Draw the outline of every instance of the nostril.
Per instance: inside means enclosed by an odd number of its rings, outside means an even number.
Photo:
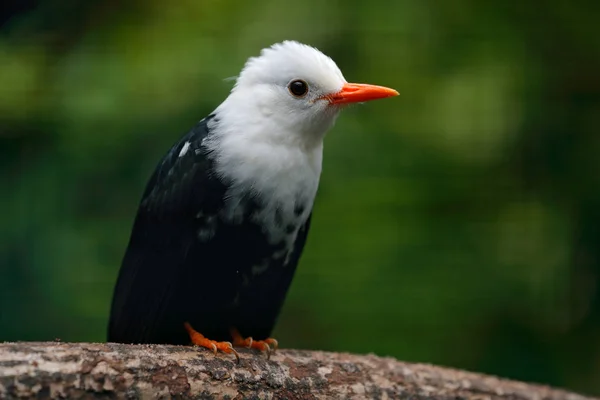
[[[347,92],[355,92],[361,89],[359,86],[351,85],[347,85],[344,87],[344,91]]]

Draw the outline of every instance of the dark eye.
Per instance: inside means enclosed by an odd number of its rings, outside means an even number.
[[[308,86],[306,82],[302,80],[293,80],[293,81],[289,83],[288,88],[290,92],[293,95],[297,97],[301,97],[305,95],[308,91]]]

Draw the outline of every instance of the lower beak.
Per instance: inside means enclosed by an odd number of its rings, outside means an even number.
[[[326,96],[331,104],[344,104],[369,101],[389,97],[398,96],[399,94],[396,90],[386,87],[367,84],[362,84],[346,83],[339,92]]]

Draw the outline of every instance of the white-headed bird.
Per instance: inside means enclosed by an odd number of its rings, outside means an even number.
[[[247,347],[268,351],[277,347],[277,341],[270,337],[306,242],[322,167],[324,137],[345,105],[399,95],[394,89],[373,85],[348,83],[334,61],[315,48],[292,41],[285,41],[263,50],[260,55],[247,61],[228,97],[209,115],[198,123],[170,149],[158,165],[147,186],[140,204],[114,292],[108,332],[108,341],[127,343],[192,344],[237,355],[234,346]]]

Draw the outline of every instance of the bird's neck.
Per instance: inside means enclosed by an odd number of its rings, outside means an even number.
[[[257,217],[262,225],[269,227],[269,240],[276,242],[285,236],[284,225],[275,223],[278,214],[285,220],[305,222],[310,214],[317,191],[321,172],[323,148],[322,141],[316,145],[309,148],[294,145],[288,142],[268,140],[258,129],[261,124],[256,121],[248,121],[244,124],[226,114],[220,114],[217,110],[213,119],[209,123],[209,136],[203,143],[209,151],[214,160],[215,173],[228,185],[226,196],[227,202],[224,213],[230,221],[236,221],[243,209],[242,202],[249,194],[261,203],[261,211]]]
[[[245,114],[247,118],[243,119],[237,114],[228,112],[227,108],[220,108],[215,111],[215,117],[209,123],[209,137],[205,144],[214,157],[219,175],[229,180],[235,185],[242,187],[250,187],[260,194],[288,196],[294,193],[305,193],[310,197],[314,197],[320,177],[322,165],[323,143],[322,138],[308,146],[300,146],[292,140],[284,140],[275,134],[265,134],[265,130],[275,128],[269,119],[259,115]]]
[[[263,173],[267,171],[280,171],[284,173],[289,169],[298,168],[317,177],[320,175],[325,131],[321,132],[298,132],[288,125],[282,117],[262,107],[259,102],[248,101],[247,97],[239,96],[234,91],[214,112],[215,117],[211,122],[210,133],[213,150],[217,153],[219,161],[232,167],[238,167],[249,170],[260,169]]]

